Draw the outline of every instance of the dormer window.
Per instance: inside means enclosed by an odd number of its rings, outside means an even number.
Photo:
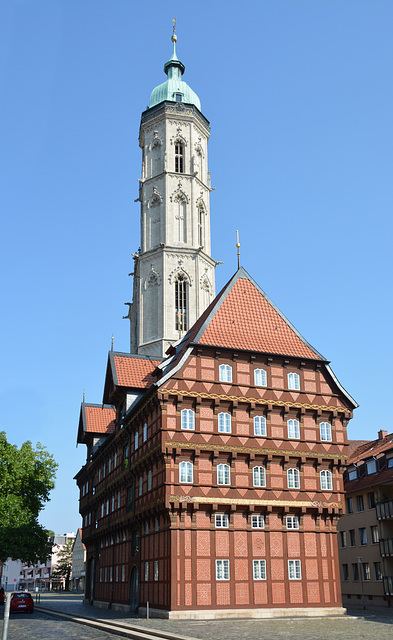
[[[176,102],[182,102],[182,100],[183,94],[181,93],[175,93],[175,98]]]
[[[352,469],[348,471],[348,481],[352,481],[357,479],[357,469]]]
[[[369,475],[373,474],[377,472],[376,460],[371,460],[366,463],[367,471],[367,475]]]
[[[175,172],[178,173],[184,173],[184,146],[180,143],[176,143],[175,146]]]

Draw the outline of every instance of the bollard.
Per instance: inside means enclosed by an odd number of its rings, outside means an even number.
[[[148,620],[149,618],[149,602],[147,601],[146,612],[146,616]]]
[[[4,616],[3,629],[2,640],[7,640],[8,630],[8,624],[9,620],[10,610],[11,592],[9,592],[5,594]]]

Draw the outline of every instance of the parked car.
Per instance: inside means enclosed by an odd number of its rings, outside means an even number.
[[[32,597],[30,593],[26,592],[15,592],[11,594],[10,612],[19,612],[17,611],[24,612],[33,613],[34,609],[34,602]]]

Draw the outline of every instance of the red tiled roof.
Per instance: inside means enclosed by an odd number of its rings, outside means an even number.
[[[352,464],[371,457],[376,456],[390,449],[393,449],[393,434],[388,434],[383,438],[372,441],[368,441],[364,442],[357,447],[353,452],[348,459],[348,464]]]
[[[94,433],[112,434],[115,429],[115,421],[116,413],[114,408],[104,407],[97,405],[96,406],[84,404],[81,409],[84,409],[85,419],[84,430],[85,432]]]
[[[163,359],[157,360],[124,354],[120,355],[114,353],[113,358],[117,381],[116,386],[140,388],[146,389],[150,387],[156,379],[153,372]]]
[[[255,351],[312,359],[324,360],[323,356],[311,347],[274,305],[265,294],[251,278],[244,269],[240,269],[220,294],[221,298],[209,321],[209,317],[196,336],[195,341],[207,345],[219,346],[227,348]]]

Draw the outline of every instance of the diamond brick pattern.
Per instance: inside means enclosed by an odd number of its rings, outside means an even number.
[[[273,604],[279,605],[280,604],[284,604],[285,602],[285,587],[284,583],[273,583],[272,586],[272,598]]]
[[[203,606],[209,606],[212,604],[211,597],[211,583],[198,583],[197,586],[197,605],[202,607]]]
[[[289,582],[290,602],[295,605],[299,605],[303,603],[303,602],[302,584],[300,580],[299,582]]]
[[[239,583],[235,585],[235,603],[238,605],[249,605],[249,586],[246,582],[246,584],[242,583]]]
[[[217,604],[220,605],[229,605],[230,603],[230,587],[229,583],[223,583],[217,582],[216,586],[217,600]]]

